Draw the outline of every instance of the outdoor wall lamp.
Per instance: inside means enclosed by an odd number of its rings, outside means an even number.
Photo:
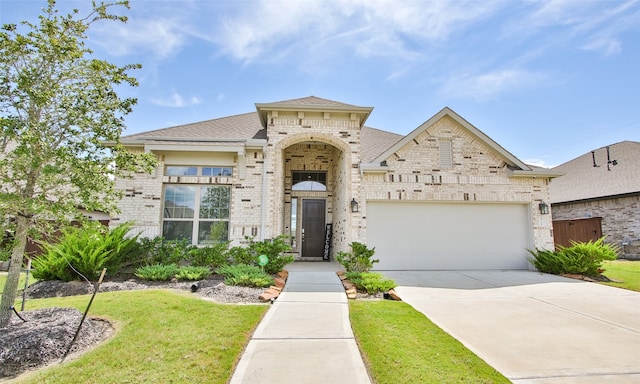
[[[353,213],[357,213],[359,210],[358,206],[358,202],[354,199],[356,198],[352,198],[351,205],[351,210]]]
[[[539,205],[539,209],[541,214],[546,215],[544,214],[549,214],[549,208],[548,204],[546,204],[543,200]]]

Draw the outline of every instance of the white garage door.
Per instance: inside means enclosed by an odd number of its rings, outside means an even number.
[[[367,245],[376,247],[374,258],[381,260],[373,268],[379,270],[450,270],[473,269],[528,269],[527,250],[532,248],[532,238],[530,221],[527,206],[518,204],[431,203],[375,202],[367,202]]]

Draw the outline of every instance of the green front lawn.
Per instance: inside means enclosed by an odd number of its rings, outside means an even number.
[[[404,302],[386,301],[350,301],[350,315],[352,327],[370,373],[376,384],[426,383],[510,383],[507,379],[452,337],[435,325],[423,315]]]
[[[114,322],[117,329],[116,334],[103,344],[74,361],[69,361],[35,373],[17,382],[23,383],[134,383],[225,383],[230,379],[233,369],[252,333],[268,307],[263,305],[226,305],[214,303],[180,293],[160,290],[142,290],[99,293],[95,298],[89,315],[104,317]],[[32,300],[27,301],[26,310],[48,307],[74,307],[84,312],[91,296],[85,295],[69,297]]]
[[[269,306],[216,304],[180,293],[159,290],[100,292],[94,302],[89,314],[107,318],[115,323],[117,330],[115,335],[103,344],[76,360],[36,372],[20,379],[18,383],[85,383],[89,382],[112,383],[144,383],[167,382],[224,383],[228,381],[252,332]],[[386,301],[350,301],[350,316],[353,329],[374,383],[508,383],[508,380],[406,303]],[[90,295],[70,297],[28,300],[26,310],[48,307],[75,307],[84,312]]]
[[[608,282],[603,284],[640,292],[640,261],[618,260],[613,261],[607,261],[603,262],[603,268],[604,270],[603,275],[613,280],[620,281],[618,282]]]

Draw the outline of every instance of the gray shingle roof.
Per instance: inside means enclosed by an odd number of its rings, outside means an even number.
[[[262,125],[259,112],[252,112],[155,130],[125,136],[120,139],[124,144],[137,145],[144,143],[153,144],[174,144],[211,145],[217,142],[223,143],[242,142],[252,139],[266,139],[266,131]],[[395,144],[400,142],[405,136],[382,130],[363,126],[361,130],[361,162],[366,163],[371,162]],[[367,115],[372,109],[368,107],[361,107],[311,96],[307,97],[265,104],[255,104],[259,107],[292,107],[298,105],[306,106],[313,109],[325,107],[329,109],[358,111]]]
[[[208,141],[238,139],[266,139],[266,131],[264,130],[257,112],[249,113],[225,117],[182,125],[134,134],[121,137],[124,143],[140,140],[186,140],[190,139]],[[308,97],[263,104],[271,106],[289,106],[298,105],[310,107],[325,107],[345,109],[359,109],[364,108],[313,96]]]
[[[364,126],[361,131],[361,161],[365,163],[370,162],[394,144],[403,138],[405,136],[389,132]]]
[[[640,192],[640,142],[624,141],[609,146],[610,160],[617,160],[617,165],[609,164],[610,172],[607,168],[607,152],[605,147],[594,150],[595,160],[598,167],[594,167],[592,153],[588,152],[583,155],[552,169],[565,175],[554,179],[550,184],[551,203],[557,203],[598,198]]]
[[[266,132],[261,126],[260,121],[256,112],[248,113],[215,119],[198,122],[135,134],[121,137],[124,143],[137,140],[181,140],[189,139],[207,141],[223,140],[266,139]]]
[[[229,144],[231,140],[243,141],[249,139],[266,139],[266,131],[261,127],[257,112],[209,120],[130,135],[121,137],[124,144],[138,141],[142,141],[150,144],[154,143],[173,144],[189,144],[196,145],[219,140]],[[361,160],[367,162],[374,158],[403,137],[402,135],[364,126],[361,131]]]

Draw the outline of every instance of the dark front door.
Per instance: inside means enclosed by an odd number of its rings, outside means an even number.
[[[302,225],[301,229],[302,243],[302,257],[317,257],[321,258],[323,256],[325,228],[326,200],[317,199],[304,199],[302,202]]]

